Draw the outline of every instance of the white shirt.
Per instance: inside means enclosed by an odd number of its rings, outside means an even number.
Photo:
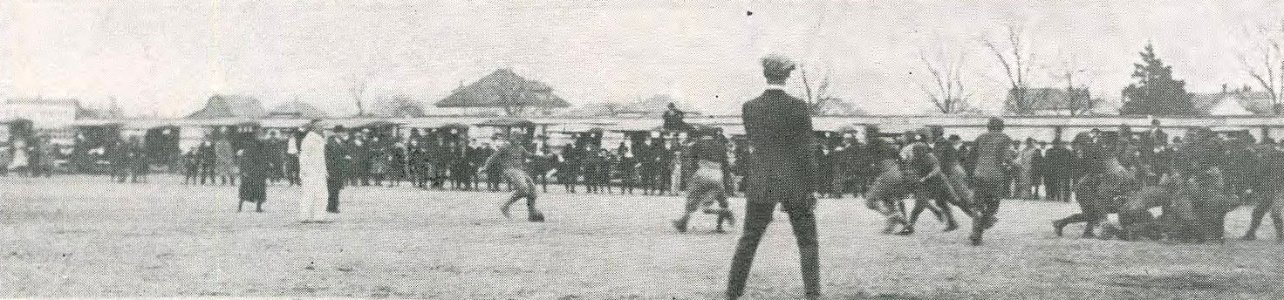
[[[326,169],[325,154],[326,141],[319,133],[313,132],[309,132],[302,140],[300,148],[300,177],[305,178],[304,184],[318,183],[324,186],[325,179],[328,174]],[[310,182],[307,178],[316,178],[317,180]]]
[[[292,136],[288,138],[287,143],[287,153],[293,155],[297,155],[299,152],[298,146],[296,141],[296,137]]]
[[[785,88],[785,86],[781,85],[772,84],[768,84],[766,88],[766,90],[782,90],[782,92]]]

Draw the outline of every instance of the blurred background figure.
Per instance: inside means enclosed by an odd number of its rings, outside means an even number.
[[[263,212],[262,205],[266,199],[266,182],[274,167],[269,162],[268,143],[273,141],[256,138],[251,138],[243,141],[239,157],[239,164],[241,183],[238,190],[239,198],[237,212],[241,212],[243,204],[247,202],[255,203],[255,212]]]

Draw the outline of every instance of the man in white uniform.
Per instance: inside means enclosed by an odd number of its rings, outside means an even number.
[[[300,221],[304,223],[325,222],[326,207],[328,198],[327,179],[328,174],[325,153],[326,142],[315,120],[305,127],[306,132],[300,143],[299,150],[299,173],[303,194],[300,198]]]

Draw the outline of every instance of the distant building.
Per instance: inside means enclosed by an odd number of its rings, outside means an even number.
[[[1270,94],[1266,92],[1256,92],[1247,87],[1234,90],[1227,90],[1224,85],[1221,93],[1192,93],[1192,103],[1197,113],[1209,116],[1240,116],[1263,115],[1272,115],[1274,106]]]
[[[1111,114],[1105,110],[1104,100],[1097,98],[1092,98],[1091,94],[1087,88],[1026,88],[1025,93],[1025,102],[1030,106],[1024,115],[1050,116],[1069,116],[1090,115]],[[1017,95],[1016,90],[1010,90],[1008,94],[1007,103],[1015,103]],[[1012,114],[1017,114],[1010,105],[1005,105],[1005,113]]]
[[[559,116],[578,117],[591,117],[614,116],[620,116],[619,108],[625,105],[613,102],[609,102],[607,103],[593,103],[576,106],[575,108],[569,109],[558,113]]]
[[[315,119],[326,118],[328,115],[323,111],[310,104],[297,100],[293,100],[279,105],[267,112],[267,117],[272,118],[308,119]]]
[[[371,114],[378,117],[386,117],[409,118],[423,117],[427,115],[422,104],[406,96],[395,96],[390,98],[384,98],[376,101]]]
[[[485,112],[499,112],[509,114],[544,115],[551,114],[553,109],[569,107],[570,103],[553,93],[552,88],[541,82],[526,79],[516,74],[511,69],[499,69],[471,84],[457,88],[448,96],[434,105],[440,108],[459,109],[463,112],[486,114]]]
[[[627,103],[613,102],[585,104],[560,113],[561,116],[609,116],[632,117],[660,117],[664,112],[668,110],[668,104],[673,103],[688,116],[696,116],[701,115],[701,113],[685,103],[668,95],[660,94],[644,99],[640,99],[636,101]]]
[[[834,98],[827,101],[823,101],[815,110],[816,110],[817,115],[830,116],[848,116],[867,115],[869,113],[857,107],[850,102],[842,99]]]
[[[208,99],[206,106],[188,116],[187,118],[194,119],[238,118],[261,118],[267,115],[266,111],[259,100],[253,97],[240,95],[229,95],[215,94]]]
[[[68,144],[72,138],[74,133],[72,126],[73,122],[78,119],[94,117],[93,111],[83,108],[78,99],[54,98],[12,98],[0,103],[0,123],[5,123],[17,120],[29,120],[36,134],[49,135],[54,143]],[[7,141],[7,132],[4,137]]]
[[[9,119],[26,119],[32,121],[34,128],[63,128],[68,126],[77,119],[90,114],[87,110],[83,109],[77,99],[29,98],[12,98],[4,101],[3,105],[0,105],[0,118]]]
[[[671,103],[688,116],[699,116],[701,113],[685,103],[668,95],[660,94],[646,99],[624,105],[619,108],[618,113],[628,115],[653,116],[659,116],[668,110],[668,105]]]

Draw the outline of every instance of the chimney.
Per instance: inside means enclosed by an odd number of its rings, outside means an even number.
[[[1221,87],[1222,89],[1222,93],[1224,94],[1228,92],[1228,85],[1224,83]]]

